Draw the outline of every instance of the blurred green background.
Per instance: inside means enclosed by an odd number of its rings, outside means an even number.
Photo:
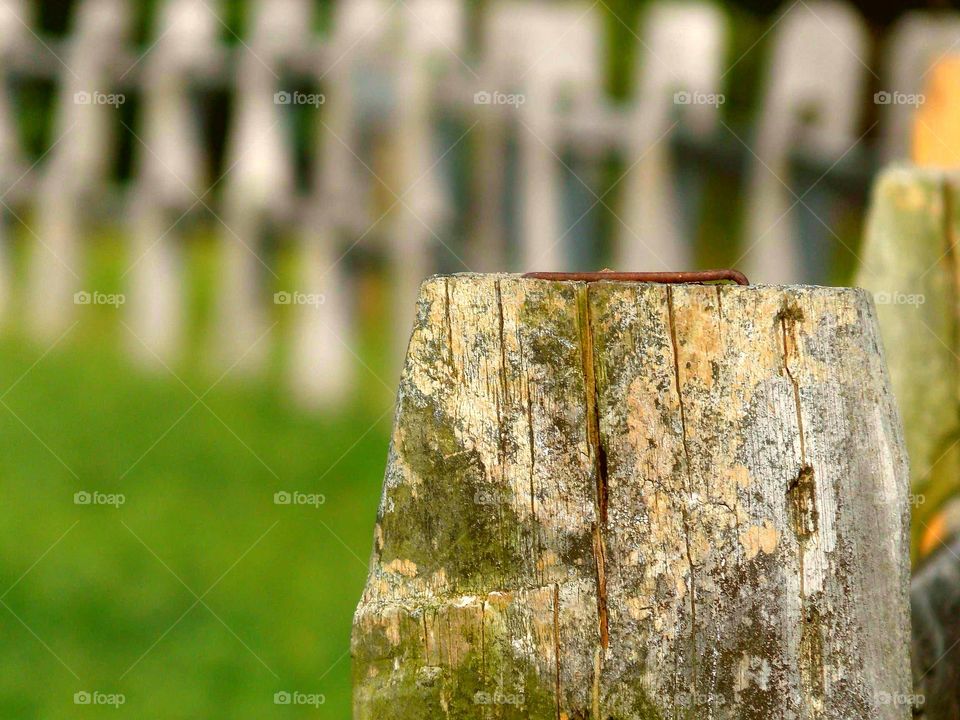
[[[0,457],[4,510],[0,531],[0,613],[0,718],[83,718],[99,713],[135,718],[187,718],[350,717],[349,638],[351,617],[364,582],[394,400],[385,383],[377,315],[369,312],[359,352],[364,359],[358,394],[342,414],[319,417],[294,410],[274,371],[256,382],[205,368],[200,337],[215,276],[213,244],[197,236],[188,244],[195,357],[167,375],[138,375],[120,349],[125,331],[111,306],[84,306],[76,324],[50,352],[28,341],[16,325],[5,328],[0,344]],[[120,236],[92,237],[89,269],[96,287],[118,288],[124,250]],[[73,705],[75,691],[123,692],[127,704],[119,709]],[[284,690],[324,694],[320,708],[276,706],[273,693]],[[123,493],[127,499],[121,508],[74,505],[74,492]],[[320,507],[274,505],[277,490],[323,494]],[[278,306],[275,348],[284,352],[285,306]]]

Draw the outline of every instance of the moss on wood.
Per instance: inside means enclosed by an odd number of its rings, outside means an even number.
[[[425,282],[403,378],[368,584],[356,615],[353,639],[356,720],[421,718],[587,720],[830,718],[905,719],[910,709],[882,702],[884,697],[909,693],[906,598],[906,466],[899,426],[879,351],[873,307],[863,292],[823,289],[557,283],[506,276],[457,275]]]

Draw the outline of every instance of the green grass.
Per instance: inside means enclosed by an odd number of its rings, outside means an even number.
[[[175,370],[180,379],[162,370],[152,374],[133,368],[122,352],[122,331],[111,308],[81,308],[77,327],[49,353],[13,325],[0,338],[0,478],[3,508],[0,536],[0,630],[0,717],[5,719],[113,717],[122,718],[349,718],[350,701],[349,633],[352,613],[363,587],[385,457],[393,397],[361,367],[357,396],[336,416],[316,416],[297,409],[286,399],[275,368],[259,381],[227,377],[199,403],[195,400],[215,382],[195,348]],[[120,246],[106,239],[94,247],[90,274],[104,290],[114,282]],[[200,243],[191,258],[192,298],[208,294],[211,249]],[[281,489],[324,494],[326,501],[320,508],[275,506],[272,495]],[[118,709],[74,705],[75,691],[123,692],[126,703]],[[326,702],[317,709],[274,705],[275,691],[322,693]],[[126,495],[121,508],[74,505],[74,493],[82,490]],[[375,328],[361,340],[358,351],[378,369]],[[197,303],[192,344],[202,341],[203,302]]]

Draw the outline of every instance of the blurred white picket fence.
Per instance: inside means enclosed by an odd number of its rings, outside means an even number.
[[[343,258],[359,245],[384,255],[391,275],[394,347],[406,339],[417,285],[445,257],[445,267],[480,271],[591,269],[590,231],[582,219],[601,205],[618,219],[611,264],[620,270],[692,269],[699,173],[679,172],[672,143],[676,134],[705,149],[720,138],[747,162],[742,268],[757,282],[816,280],[823,261],[800,237],[797,213],[804,208],[823,226],[810,234],[830,235],[830,201],[815,186],[795,191],[790,164],[799,152],[826,175],[863,151],[864,115],[871,101],[881,105],[878,156],[886,160],[905,156],[910,122],[930,64],[960,44],[960,19],[954,15],[906,15],[880,48],[885,67],[870,67],[876,49],[861,17],[848,4],[827,0],[789,2],[752,51],[764,54],[765,76],[753,131],[742,136],[725,121],[724,102],[730,71],[742,60],[731,53],[728,20],[717,6],[704,2],[653,2],[644,11],[636,33],[637,68],[631,102],[614,104],[604,93],[604,8],[601,3],[492,0],[478,22],[463,0],[342,0],[335,5],[329,33],[315,33],[315,5],[308,0],[251,1],[246,36],[231,43],[216,0],[161,0],[150,43],[136,49],[131,42],[131,6],[123,0],[79,0],[67,41],[40,36],[27,1],[0,0],[0,194],[7,236],[22,206],[31,210],[27,321],[40,337],[54,340],[75,320],[76,303],[105,301],[82,279],[84,237],[107,196],[114,195],[130,239],[123,311],[133,351],[145,363],[173,364],[183,341],[185,300],[180,237],[190,217],[201,208],[216,218],[222,254],[210,356],[254,370],[263,360],[270,302],[290,303],[295,317],[289,376],[292,394],[311,405],[341,403],[356,387],[352,301]],[[59,91],[52,141],[44,155],[31,165],[16,140],[18,104],[11,80],[27,75],[54,81]],[[196,86],[225,86],[233,97],[224,173],[212,179],[191,93]],[[290,114],[305,104],[320,112],[314,175],[306,192],[297,186]],[[262,251],[264,235],[278,227],[295,240],[299,278],[275,297]],[[603,195],[575,170],[607,153],[618,154],[629,171]],[[469,166],[472,214],[465,219],[453,194],[455,159],[470,142],[480,146]],[[134,180],[119,192],[111,176],[118,132],[134,135]],[[0,253],[0,309],[6,306],[11,282],[8,257]],[[122,121],[117,109],[132,92],[140,101],[133,127]],[[451,241],[451,227],[467,225],[463,244]]]

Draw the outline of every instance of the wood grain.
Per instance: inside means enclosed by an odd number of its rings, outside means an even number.
[[[645,719],[650,718],[908,718],[910,685],[908,651],[907,470],[900,429],[878,344],[873,306],[865,292],[844,289],[556,282],[505,275],[454,275],[425,282],[403,375],[368,584],[355,617],[353,644],[356,720],[419,718]]]

